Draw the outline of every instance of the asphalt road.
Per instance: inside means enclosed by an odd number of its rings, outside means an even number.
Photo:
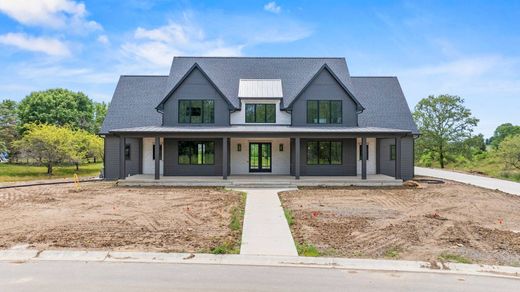
[[[0,262],[0,291],[163,291],[331,291],[469,291],[518,291],[520,280],[507,278],[445,274],[365,271],[351,271],[335,269],[219,265],[185,264],[162,264],[55,261],[16,263]]]

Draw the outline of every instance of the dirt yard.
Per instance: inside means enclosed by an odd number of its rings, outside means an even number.
[[[71,184],[4,189],[0,190],[0,248],[8,248],[14,245],[27,244],[37,249],[56,248],[67,248],[185,252],[209,252],[216,247],[235,246],[239,241],[241,230],[232,230],[229,225],[233,215],[242,204],[241,193],[210,188],[163,188],[159,187],[135,188],[116,187],[113,183],[103,182],[82,183],[79,191]]]
[[[496,264],[520,266],[520,197],[449,181],[442,184],[429,184],[421,181],[416,187],[381,188],[311,189],[281,193],[282,205],[292,213],[293,221],[291,227],[295,240],[302,244],[316,247],[321,255],[369,258],[392,258],[430,261],[434,260]]]

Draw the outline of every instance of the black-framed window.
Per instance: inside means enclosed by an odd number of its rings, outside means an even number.
[[[359,148],[359,160],[362,160],[362,145],[363,144],[359,145],[358,150]],[[366,160],[369,160],[369,146],[368,144],[364,145],[366,146]]]
[[[214,123],[214,100],[179,100],[178,115],[178,123],[194,124]]]
[[[276,104],[246,104],[246,123],[276,123]]]
[[[131,145],[129,144],[125,144],[124,154],[125,156],[125,160],[131,160]]]
[[[152,147],[152,158],[154,161],[156,156],[155,151],[155,144],[153,144]],[[159,147],[159,160],[160,160],[164,159],[162,157],[162,144],[160,144]]]
[[[342,142],[336,141],[311,141],[307,143],[307,165],[338,165],[342,164]]]
[[[342,124],[342,100],[307,100],[307,124]]]
[[[390,145],[390,160],[396,160],[396,146],[397,145],[394,144]]]
[[[211,165],[215,163],[215,143],[212,141],[180,141],[178,145],[178,163],[182,165]]]

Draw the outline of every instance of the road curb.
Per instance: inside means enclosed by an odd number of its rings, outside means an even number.
[[[177,253],[141,252],[107,251],[48,250],[42,251],[27,249],[12,249],[8,250],[0,250],[0,261],[14,262],[63,261],[74,261],[120,263],[138,263],[187,264],[208,264],[262,266],[297,267],[314,268],[327,268],[349,270],[366,270],[398,272],[441,273],[514,278],[520,280],[520,268],[516,267],[487,265],[447,263],[441,264],[418,261],[410,261],[363,259],[287,256],[226,255]]]

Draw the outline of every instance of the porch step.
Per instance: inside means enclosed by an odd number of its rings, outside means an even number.
[[[231,187],[236,188],[295,188],[298,186],[297,185],[289,183],[244,183],[239,182],[231,184]]]

